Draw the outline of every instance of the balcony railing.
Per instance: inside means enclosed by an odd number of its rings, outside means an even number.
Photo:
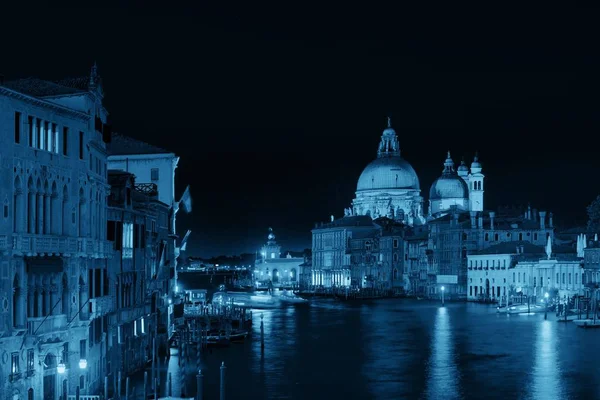
[[[67,319],[65,314],[60,314],[54,316],[42,317],[28,318],[27,323],[27,330],[28,334],[33,335],[33,334],[40,335],[59,332],[67,330]]]
[[[27,255],[73,255],[78,254],[91,256],[97,258],[103,258],[109,256],[113,251],[111,242],[107,241],[88,238],[76,238],[52,235],[36,234],[12,234],[12,247],[13,251]],[[8,249],[9,244],[6,236],[0,236],[0,252],[4,249]]]

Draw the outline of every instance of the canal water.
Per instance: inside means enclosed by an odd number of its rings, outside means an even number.
[[[436,303],[400,299],[351,304],[324,300],[272,310],[254,311],[253,340],[203,354],[201,362],[204,379],[204,400],[219,399],[219,367],[223,361],[226,366],[226,399],[462,399],[600,399],[600,368],[598,363],[600,330],[581,329],[570,323],[557,322],[553,313],[545,322],[543,314],[513,315],[497,314],[493,307],[478,304],[448,303],[443,307]],[[172,376],[174,396],[179,394],[183,375],[178,363],[178,357],[175,353],[170,359],[168,369]],[[188,393],[195,394],[195,379],[196,359],[188,361],[186,385]],[[260,313],[264,316],[265,346],[262,352],[260,343]]]

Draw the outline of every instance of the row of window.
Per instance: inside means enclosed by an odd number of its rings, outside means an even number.
[[[483,260],[470,260],[469,263],[469,267],[483,267]],[[491,260],[492,262],[492,267],[498,267],[502,266],[500,260],[497,260],[497,266],[496,264],[496,260]],[[489,269],[489,260],[485,260],[485,267]],[[503,260],[503,267],[506,268],[506,260]]]
[[[46,151],[57,154],[61,153],[65,156],[69,156],[68,144],[69,142],[69,127],[62,127],[62,137],[60,137],[58,127],[56,123],[51,122],[32,116],[27,116],[28,132],[28,145],[33,148]],[[14,117],[14,140],[17,145],[23,142],[22,131],[23,118],[21,112],[15,112]],[[84,132],[79,131],[79,159],[84,160]]]
[[[560,282],[560,277],[561,277],[560,273],[556,273],[556,285],[563,284],[567,284],[572,285],[572,273],[562,273],[562,282]],[[581,281],[578,273],[574,273],[574,279],[573,283],[578,284],[583,283],[583,278],[585,277],[581,273]],[[521,273],[513,272],[513,283],[521,283]],[[533,277],[533,286],[536,287],[537,285],[537,277]],[[523,283],[527,282],[526,281],[526,275],[527,274],[523,273]],[[547,277],[547,283],[549,287],[551,283],[550,281],[550,277]],[[540,284],[543,285],[542,279],[540,276]]]

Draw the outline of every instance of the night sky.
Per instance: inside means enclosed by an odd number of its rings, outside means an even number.
[[[193,214],[178,217],[180,234],[191,228],[190,254],[205,256],[255,251],[265,241],[268,227],[272,227],[285,249],[300,250],[310,246],[310,230],[316,222],[342,216],[344,207],[350,206],[361,170],[375,157],[380,136],[389,114],[399,137],[402,154],[416,169],[426,201],[432,181],[441,174],[446,151],[450,150],[457,165],[463,155],[469,164],[478,149],[486,178],[486,209],[506,204],[524,204],[554,212],[556,221],[564,225],[586,223],[585,207],[600,193],[597,135],[600,130],[599,96],[600,90],[597,23],[591,10],[563,10],[557,15],[518,12],[519,18],[496,15],[487,9],[478,17],[456,11],[422,14],[406,10],[302,10],[263,8],[251,2],[244,8],[217,9],[215,5],[171,10],[157,7],[49,9],[4,20],[0,31],[5,39],[23,34],[23,40],[4,40],[0,72],[7,80],[30,76],[51,79],[88,74],[95,60],[104,83],[106,105],[115,131],[173,151],[182,158],[178,169],[177,194],[190,183],[194,200]]]

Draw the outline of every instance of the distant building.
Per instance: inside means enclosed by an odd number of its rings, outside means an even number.
[[[507,293],[509,297],[521,294],[539,299],[544,297],[545,293],[553,294],[563,298],[583,293],[583,277],[582,258],[577,256],[576,252],[569,248],[559,247],[555,248],[549,257],[544,246],[534,244],[524,241],[511,241],[497,244],[468,255],[468,299],[505,302]]]
[[[407,251],[404,239],[406,225],[387,218],[379,218],[373,222],[373,228],[354,233],[350,241],[352,283],[357,287],[366,288],[374,288],[384,290],[388,290],[404,288],[408,272],[405,268],[407,257]]]
[[[104,108],[102,82],[95,65],[88,76],[53,82],[32,78],[0,83],[0,185],[2,189],[0,221],[0,311],[0,377],[0,392],[3,398],[20,399],[57,399],[68,394],[73,395],[78,385],[82,394],[96,393],[103,387],[106,370],[106,335],[109,330],[107,313],[114,311],[114,283],[108,280],[107,261],[112,255],[112,245],[106,241],[105,206],[108,193],[105,142],[110,129],[106,122],[107,112]]]
[[[370,216],[347,216],[329,223],[317,225],[312,231],[312,258],[311,285],[323,287],[361,285],[362,279],[359,275],[354,274],[354,282],[352,280],[350,240],[356,235],[369,235],[376,227]]]
[[[292,257],[289,253],[285,256],[281,258],[281,246],[276,242],[276,238],[271,228],[269,228],[269,233],[267,238],[267,242],[261,249],[261,258],[255,263],[254,278],[259,287],[266,287],[271,284],[275,287],[295,287],[299,285],[299,275],[302,265],[306,260],[302,257]]]
[[[592,240],[586,241],[584,250],[584,284],[588,286],[596,286],[600,285],[600,242],[597,240]]]
[[[544,246],[548,237],[554,238],[553,214],[529,208],[518,211],[503,208],[496,211],[486,211],[484,205],[484,179],[483,168],[477,153],[469,167],[463,160],[457,169],[448,151],[441,176],[433,182],[429,190],[428,213],[424,213],[418,176],[410,164],[401,157],[400,143],[388,117],[388,125],[381,137],[376,159],[365,168],[358,180],[356,194],[351,207],[344,210],[344,217],[319,226],[312,230],[313,242],[312,272],[315,285],[331,286],[352,284],[364,288],[363,280],[384,279],[377,284],[402,289],[409,293],[437,296],[442,285],[449,297],[467,298],[467,255],[499,243],[509,241],[524,241]],[[395,250],[391,254],[391,261],[387,264],[380,243],[385,236],[371,221],[352,219],[364,217],[374,220],[384,217],[406,226],[403,232],[402,247],[398,262],[394,262]],[[352,262],[348,257],[350,239],[354,244]]]

